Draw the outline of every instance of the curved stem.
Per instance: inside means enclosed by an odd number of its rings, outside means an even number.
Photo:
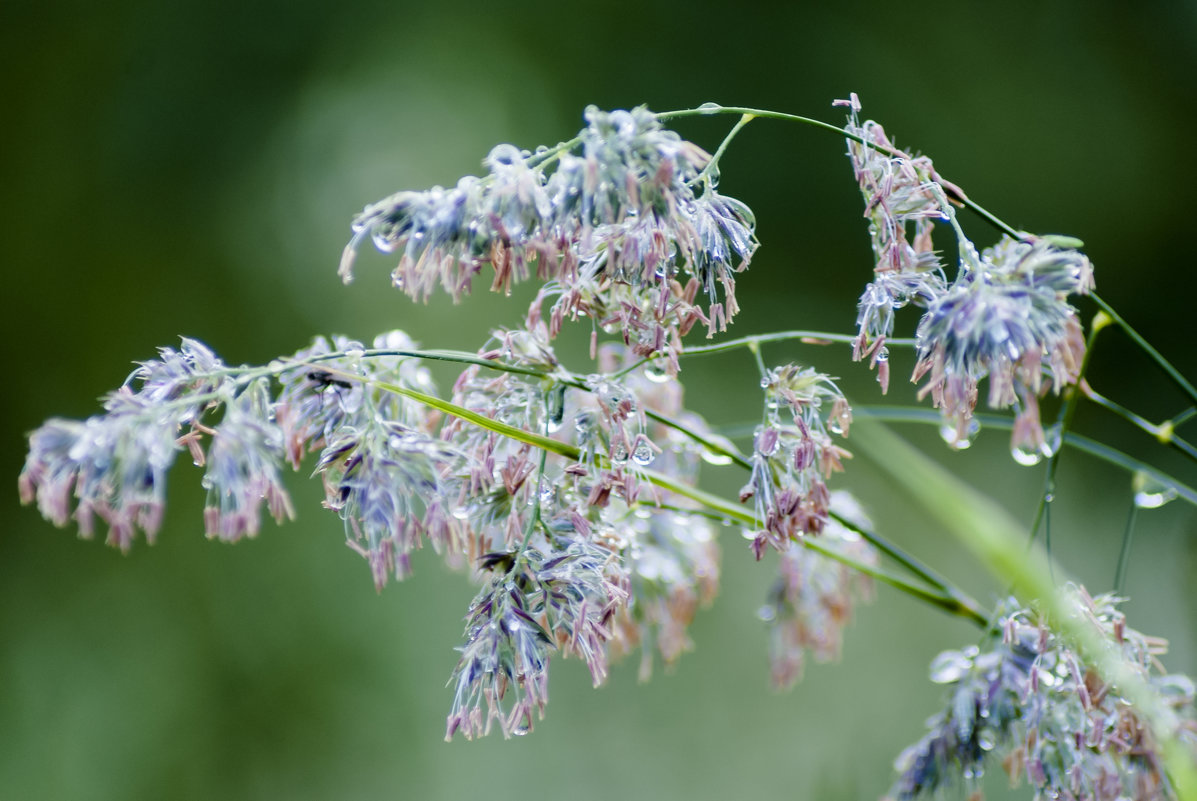
[[[1077,388],[1073,387],[1060,411],[1057,423],[1060,427],[1061,445],[1050,455],[1045,473],[1044,484],[1029,533],[1028,543],[1033,542],[1042,523],[1046,522],[1045,542],[1050,554],[1050,528],[1049,505],[1054,495],[1056,474],[1062,451],[1063,442],[1069,432],[1079,396]],[[1095,317],[1091,325],[1081,366],[1077,375],[1078,383],[1083,386],[1098,334],[1107,323],[1100,317]]]
[[[344,378],[362,381],[383,390],[406,397],[504,436],[574,460],[579,458],[581,452],[574,446],[500,422],[434,396],[392,383],[371,379],[337,368],[331,368],[330,372]],[[804,545],[874,577],[912,596],[982,625],[987,625],[988,617],[974,602],[962,593],[945,585],[942,593],[920,587],[876,568],[864,565],[804,538]],[[760,525],[755,516],[719,497],[696,488],[682,484],[663,474],[647,469],[642,471],[645,478],[658,487],[697,502],[729,519],[753,526]]]
[[[819,544],[816,537],[805,537],[798,541],[805,547],[879,580],[898,590],[944,610],[954,615],[966,618],[983,627],[989,625],[989,615],[973,600],[949,585],[942,586],[939,592],[913,584],[900,577],[854,560],[834,550]],[[680,484],[667,477],[654,471],[645,470],[644,474],[654,485],[700,503],[720,518],[759,528],[759,522],[754,515],[719,497],[696,488]]]
[[[1062,437],[1062,445],[1066,445],[1123,469],[1132,474],[1141,473],[1162,485],[1175,490],[1178,497],[1197,507],[1197,490],[1151,465],[1100,442],[1073,432],[1067,432]],[[934,410],[917,407],[879,407],[867,406],[853,406],[854,417],[893,423],[915,423],[939,426],[942,422],[940,414]],[[993,414],[978,414],[973,417],[985,427],[1009,430],[1014,426],[1011,418]]]
[[[687,348],[680,353],[681,357],[727,352],[744,347],[750,347],[764,343],[785,341],[798,339],[807,344],[818,345],[833,343],[854,344],[855,335],[839,334],[807,330],[793,330],[741,337],[709,345]],[[915,339],[887,339],[887,344],[915,346]]]
[[[1173,381],[1188,397],[1192,402],[1197,403],[1197,389],[1180,372],[1105,301],[1094,292],[1090,296],[1099,307],[1104,312],[1154,361],[1160,366]]]
[[[1118,403],[1097,392],[1086,384],[1083,389],[1083,393],[1087,399],[1126,420],[1158,441],[1180,452],[1191,459],[1197,462],[1197,448],[1185,440],[1175,435],[1173,420],[1159,425],[1154,424]]]
[[[696,178],[695,183],[710,182],[718,167],[719,162],[733,139],[746,125],[754,119],[754,114],[743,114],[740,119],[725,137],[711,159]]]
[[[1115,593],[1121,595],[1124,589],[1126,569],[1128,564],[1133,533],[1139,507],[1137,503],[1132,502],[1125,526],[1124,533],[1115,575],[1113,586]]]

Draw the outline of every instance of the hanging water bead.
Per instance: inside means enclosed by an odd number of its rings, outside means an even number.
[[[1178,494],[1175,488],[1162,482],[1143,471],[1137,471],[1132,480],[1132,487],[1135,492],[1133,502],[1136,507],[1142,509],[1154,509],[1162,507],[1176,498]]]
[[[965,425],[965,431],[962,437],[956,425],[950,422],[943,424],[940,428],[940,436],[951,449],[959,451],[968,449],[974,442],[981,428],[980,423],[974,418],[970,418]]]

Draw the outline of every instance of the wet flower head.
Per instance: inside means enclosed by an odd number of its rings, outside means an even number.
[[[892,792],[897,800],[925,797],[956,787],[975,789],[986,768],[999,761],[1014,784],[1028,782],[1037,798],[1116,799],[1167,799],[1173,797],[1158,748],[1145,723],[1116,687],[1103,683],[1094,670],[1036,614],[1008,600],[991,638],[981,645],[940,654],[931,664],[930,678],[948,689],[946,708],[929,721],[930,733],[896,759],[899,778]],[[1181,720],[1182,737],[1197,753],[1197,724],[1194,720],[1194,685],[1186,676],[1164,674],[1157,658],[1166,651],[1166,642],[1129,629],[1118,606],[1121,599],[1107,594],[1090,599],[1082,590],[1074,594],[1085,614],[1129,663],[1144,674]]]
[[[759,560],[767,543],[782,551],[788,549],[790,541],[799,539],[805,534],[818,534],[826,524],[830,497],[826,482],[833,472],[841,471],[849,452],[836,443],[834,438],[847,435],[851,419],[850,407],[831,378],[813,369],[790,364],[767,371],[761,382],[765,395],[765,422],[755,431],[751,481],[740,491],[741,502],[754,499],[757,520],[762,528],[754,537],[754,549]]]
[[[1039,397],[1077,381],[1084,352],[1083,334],[1068,297],[1088,293],[1093,287],[1093,266],[1083,254],[1028,235],[1022,239],[1007,237],[980,254],[958,224],[952,203],[967,203],[963,192],[937,175],[930,160],[899,151],[877,123],[859,121],[860,100],[855,96],[835,104],[848,107],[848,151],[864,200],[875,259],[874,276],[859,300],[854,359],[869,359],[885,392],[889,381],[889,349],[885,342],[893,336],[895,312],[910,304],[925,310],[917,330],[918,361],[911,378],[917,382],[926,377],[919,397],[929,395],[943,414],[945,439],[955,448],[967,447],[978,427],[974,417],[979,382],[988,378],[988,406],[1016,409],[1012,448],[1018,462],[1031,465],[1058,447],[1044,432],[1039,415]],[[935,220],[949,221],[955,233],[960,257],[957,275],[949,281],[931,240]]]
[[[955,283],[929,303],[917,331],[918,362],[913,378],[928,377],[919,395],[930,394],[960,441],[967,439],[980,380],[988,378],[988,405],[993,408],[1015,407],[1019,413],[1013,446],[1035,450],[1045,445],[1036,400],[1049,390],[1056,392],[1077,381],[1084,353],[1084,339],[1075,309],[1066,302],[1070,295],[1087,293],[1093,285],[1091,264],[1082,253],[1057,249],[1044,241],[1020,242],[1007,237],[964,267]]]
[[[745,267],[756,248],[753,214],[745,205],[716,191],[717,175],[706,152],[663,127],[653,113],[642,107],[627,111],[604,112],[592,107],[586,111],[587,127],[571,142],[529,153],[509,145],[497,146],[486,160],[487,176],[462,179],[455,188],[399,193],[366,207],[353,223],[354,234],[341,265],[341,275],[349,281],[359,243],[368,238],[382,251],[401,254],[392,283],[414,298],[426,298],[439,286],[457,299],[468,291],[475,275],[490,269],[492,289],[507,292],[512,283],[535,276],[547,284],[537,304],[552,296],[550,335],[555,336],[564,319],[589,318],[594,326],[622,334],[625,342],[643,355],[678,352],[681,337],[699,322],[711,333],[724,330],[737,311],[734,274]],[[696,295],[703,294],[706,304],[696,304]]]

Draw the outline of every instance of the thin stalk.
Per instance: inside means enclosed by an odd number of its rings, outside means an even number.
[[[1197,403],[1197,389],[1157,350],[1149,343],[1123,318],[1107,303],[1094,292],[1089,295],[1103,312],[1107,314],[1152,360],[1156,362],[1173,381],[1188,397],[1192,402]]]
[[[928,567],[915,558],[888,541],[872,532],[855,524],[834,512],[830,512],[829,516],[842,526],[854,532],[873,545],[880,551],[935,588],[945,592],[949,595],[953,595],[957,592],[948,582]]]
[[[681,353],[681,357],[726,352],[743,347],[797,339],[803,340],[810,344],[840,343],[852,345],[856,339],[855,335],[841,334],[804,330],[793,330],[748,336],[708,345],[687,348]],[[886,339],[886,345],[914,347],[917,340],[903,338]]]
[[[743,114],[740,119],[725,137],[711,159],[696,178],[696,183],[710,182],[719,162],[733,139],[746,125],[754,119],[754,114]]]
[[[736,449],[730,449],[724,445],[714,441],[691,429],[682,423],[662,414],[645,408],[645,413],[648,418],[673,429],[686,436],[696,443],[702,445],[705,449],[714,454],[726,457],[733,463],[745,469],[751,469],[751,463]]]
[[[715,104],[707,104],[699,108],[695,108],[662,112],[655,112],[657,119],[674,119],[697,116],[709,116],[723,114],[732,114],[749,115],[756,118],[796,122],[834,133],[839,137],[852,139],[862,144],[876,147],[875,143],[868,142],[857,136],[845,132],[843,128],[812,118],[780,112],[744,107],[728,107]],[[892,155],[905,157],[906,154],[883,147],[876,148]]]
[[[1174,421],[1168,421],[1158,425],[1154,424],[1125,407],[1097,392],[1086,384],[1083,391],[1087,399],[1121,417],[1148,434],[1161,443],[1180,452],[1192,460],[1197,461],[1197,448],[1174,434]]]
[[[1162,485],[1174,489],[1178,497],[1197,507],[1197,490],[1151,465],[1100,442],[1073,432],[1062,435],[1062,444],[1088,454],[1108,463],[1119,467],[1132,474],[1141,473]],[[933,410],[916,407],[853,406],[853,413],[856,418],[892,423],[915,423],[939,426],[942,422],[939,413]],[[976,414],[975,419],[985,427],[1008,430],[1013,428],[1013,419],[995,414]]]
[[[353,373],[336,368],[330,368],[330,372],[341,377],[365,382],[385,391],[403,396],[517,441],[532,445],[542,450],[542,461],[549,452],[575,460],[580,456],[579,450],[574,446],[500,422],[439,398],[389,382],[367,379]],[[863,564],[818,545],[819,552],[844,564],[867,573],[905,593],[959,616],[972,620],[980,625],[987,625],[988,617],[973,601],[947,585],[943,589],[948,595],[915,585],[900,578]],[[760,525],[755,517],[721,498],[694,487],[690,487],[656,471],[644,470],[643,474],[651,483],[660,488],[695,501],[727,518],[753,526]],[[810,548],[810,538],[804,538],[804,544]]]
[[[763,119],[772,119],[799,123],[827,132],[834,133],[837,137],[851,140],[893,157],[910,159],[910,154],[897,149],[886,147],[875,142],[867,140],[840,127],[809,117],[766,110],[741,107],[727,107],[714,104],[707,104],[698,108],[655,113],[659,119],[672,119],[696,116],[708,116],[720,114],[744,114]],[[961,193],[953,192],[953,199],[975,213],[998,230],[1016,239],[1025,240],[1028,235],[1024,232],[1016,230],[979,204],[969,199]]]
[[[1197,406],[1191,406],[1186,409],[1172,418],[1169,422],[1173,428],[1181,425],[1197,414]]]
[[[1132,502],[1126,523],[1113,585],[1115,594],[1121,595],[1125,584],[1125,577],[1128,564],[1134,527],[1136,523],[1138,509],[1139,507],[1137,503]]]
[[[525,551],[535,531],[536,525],[540,522],[541,500],[541,492],[543,484],[548,451],[540,448],[540,454],[533,506],[519,551],[520,556]]]
[[[980,626],[989,626],[989,616],[976,602],[949,586],[943,587],[941,592],[919,586],[887,572],[859,562],[819,544],[816,537],[804,537],[799,542],[805,547],[879,580],[898,590],[953,614],[970,620]],[[754,527],[759,527],[759,522],[754,515],[719,497],[696,488],[677,483],[668,477],[650,470],[644,470],[645,477],[656,486],[700,503],[723,518]]]
[[[1056,475],[1063,448],[1062,443],[1071,426],[1079,396],[1075,386],[1067,396],[1065,403],[1059,413],[1057,424],[1060,428],[1061,444],[1050,456],[1045,472],[1044,484],[1029,533],[1029,543],[1034,541],[1041,524],[1045,524],[1045,544],[1050,554],[1050,528],[1049,505],[1054,496]],[[1103,318],[1099,313],[1092,322],[1077,380],[1079,385],[1084,385],[1087,372],[1097,338],[1101,330],[1106,327],[1108,318]]]

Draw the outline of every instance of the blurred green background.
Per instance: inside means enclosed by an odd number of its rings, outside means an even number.
[[[301,347],[317,332],[368,337],[398,326],[429,346],[476,349],[492,325],[513,321],[524,305],[488,296],[416,307],[387,287],[387,258],[364,256],[355,285],[341,287],[335,269],[354,211],[395,189],[454,183],[501,140],[529,147],[571,137],[585,106],[683,108],[711,100],[841,120],[829,102],[854,90],[900,144],[931,154],[941,172],[1015,226],[1084,238],[1103,294],[1189,376],[1197,373],[1192,337],[1192,180],[1197,177],[1197,5],[1191,2],[831,3],[747,7],[701,0],[610,0],[604,4],[341,2],[6,2],[0,9],[0,172],[7,310],[4,316],[3,473],[15,484],[29,432],[48,416],[88,417],[139,360],[184,334],[204,340],[231,363],[260,362]],[[7,799],[630,798],[877,798],[891,783],[891,762],[941,702],[925,667],[938,650],[975,641],[975,630],[882,587],[849,630],[841,663],[808,666],[804,682],[789,695],[769,691],[764,632],[754,613],[773,574],[734,537],[725,544],[723,596],[694,626],[695,649],[674,674],[637,685],[634,663],[617,666],[607,687],[594,691],[580,663],[555,662],[548,718],[524,740],[442,743],[448,679],[471,587],[422,553],[413,579],[376,595],[363,562],[342,545],[341,524],[319,508],[316,482],[293,481],[300,520],[232,547],[203,540],[197,470],[177,466],[166,524],[154,548],[139,543],[127,557],[54,528],[5,493],[0,541],[0,796]],[[820,132],[763,120],[747,127],[724,160],[722,189],[755,209],[763,247],[739,285],[743,311],[735,334],[799,326],[847,332],[871,264],[859,201],[840,142]],[[1178,502],[1141,516],[1128,582],[1130,624],[1173,641],[1170,668],[1197,673],[1197,534],[1193,510]],[[1066,452],[1053,522],[1053,552],[1096,592],[1110,587],[1130,493],[1127,474]],[[882,531],[991,602],[998,588],[860,458],[840,485],[856,488]],[[1029,521],[1043,474],[1010,461],[1004,432],[985,432],[968,453],[947,454],[930,431],[902,430]],[[1095,354],[1093,385],[1156,420],[1176,413],[1185,400],[1114,331]],[[744,354],[686,364],[688,399],[715,421],[751,420],[759,407],[753,367]],[[1078,426],[1193,480],[1192,469],[1117,420],[1083,408]],[[779,346],[765,352],[768,360],[815,359],[863,403],[878,400],[873,379],[838,352]],[[732,118],[687,120],[678,130],[713,150]],[[895,393],[900,401],[909,361],[895,356]],[[975,217],[964,220],[979,243],[997,238]],[[710,487],[732,493],[742,477],[712,475]]]

